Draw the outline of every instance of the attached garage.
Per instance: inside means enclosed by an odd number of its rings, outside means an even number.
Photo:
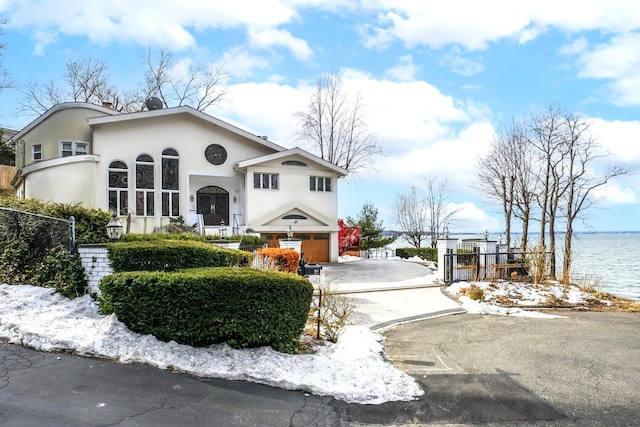
[[[296,233],[293,238],[303,241],[301,248],[307,263],[325,263],[330,261],[330,237],[329,233]],[[269,247],[279,247],[279,239],[287,239],[286,233],[263,233],[261,236],[267,240]]]

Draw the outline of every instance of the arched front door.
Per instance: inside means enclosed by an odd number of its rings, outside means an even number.
[[[197,202],[197,213],[202,214],[203,216],[205,226],[219,226],[223,220],[225,225],[229,225],[229,193],[225,190],[216,186],[206,186],[196,192]]]

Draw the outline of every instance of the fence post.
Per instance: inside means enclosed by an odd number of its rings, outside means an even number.
[[[320,338],[321,317],[322,303],[322,287],[320,287],[319,290],[318,310],[317,315],[317,328],[316,339],[319,340]]]
[[[71,254],[71,258],[75,256],[75,220],[74,216],[70,216],[69,221],[69,233],[70,231],[69,240],[69,249]]]

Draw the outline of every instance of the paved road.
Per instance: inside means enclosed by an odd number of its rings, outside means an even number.
[[[426,394],[420,401],[412,403],[406,411],[411,414],[403,420],[389,419],[392,423],[457,424],[486,423],[490,425],[613,426],[640,426],[640,314],[566,312],[567,319],[541,319],[494,316],[460,315],[401,325],[386,332],[385,350],[395,365],[416,377],[424,386]]]
[[[38,352],[17,346],[0,343],[0,426],[53,426],[57,427],[94,426],[265,426],[345,426],[341,418],[345,416],[344,404],[329,397],[320,397],[298,392],[293,392],[256,384],[218,380],[200,380],[187,375],[173,373],[139,365],[123,365],[108,361],[61,354]]]

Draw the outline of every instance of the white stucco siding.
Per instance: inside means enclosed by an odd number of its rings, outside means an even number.
[[[42,149],[42,160],[52,159],[60,156],[60,140],[88,142],[89,146],[88,153],[91,153],[92,147],[92,134],[91,129],[87,123],[87,119],[91,117],[97,117],[107,115],[92,108],[84,108],[79,105],[74,108],[69,108],[61,109],[52,113],[44,122],[32,129],[19,139],[25,141],[24,148],[25,160],[23,163],[21,151],[16,153],[16,160],[19,166],[28,165],[32,163],[32,148],[34,144],[40,144]]]
[[[60,203],[74,204],[79,203],[86,207],[92,208],[97,206],[95,197],[97,162],[94,156],[75,156],[43,162],[25,169],[25,197]]]
[[[229,192],[229,215],[230,223],[235,214],[242,226],[246,222],[245,209],[244,175],[236,170],[235,166],[239,160],[260,156],[272,153],[273,149],[259,145],[225,129],[186,114],[178,114],[174,116],[153,117],[137,120],[101,124],[95,127],[94,136],[95,151],[101,158],[97,181],[98,203],[100,207],[106,209],[108,205],[106,190],[109,164],[115,160],[123,161],[129,169],[129,210],[135,210],[135,174],[136,158],[141,154],[148,154],[154,159],[154,176],[156,193],[154,210],[156,218],[136,219],[132,225],[132,232],[151,232],[154,227],[165,225],[168,220],[161,218],[161,166],[162,152],[168,148],[175,149],[179,156],[180,212],[190,225],[196,218],[196,194],[199,189],[208,186],[218,186]],[[205,157],[205,149],[212,144],[218,144],[225,148],[227,155],[226,161],[220,165],[211,164]]]
[[[322,216],[329,219],[337,218],[337,176],[329,172],[309,168],[280,166],[280,168],[259,166],[248,168],[247,177],[247,223],[252,227],[260,227],[261,225],[254,222],[263,218],[271,212],[277,211],[280,207],[291,205],[301,208],[308,207]],[[279,186],[278,190],[268,189],[257,189],[253,188],[254,173],[278,174]],[[317,176],[330,177],[332,181],[332,191],[326,192],[310,191],[309,184],[309,176]],[[332,228],[335,224],[329,224]]]

